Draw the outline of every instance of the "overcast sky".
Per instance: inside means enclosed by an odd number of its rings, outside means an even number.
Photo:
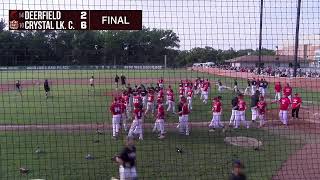
[[[68,10],[72,9],[79,10],[85,9],[94,10],[111,10],[134,9],[143,10],[143,25],[148,27],[155,28],[171,29],[179,35],[181,42],[181,49],[189,49],[195,47],[211,46],[215,48],[226,49],[233,47],[234,49],[257,48],[259,36],[259,10],[260,4],[259,0],[0,0],[0,16],[8,20],[8,9],[20,9],[29,10],[33,9],[48,10]],[[289,42],[291,44],[294,40],[296,22],[297,0],[264,0],[265,2],[263,25],[263,47],[274,49],[277,45],[280,46]],[[303,39],[305,35],[320,34],[320,4],[319,0],[302,0],[301,25],[300,37]]]

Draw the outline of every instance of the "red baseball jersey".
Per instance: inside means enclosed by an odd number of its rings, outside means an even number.
[[[267,103],[264,101],[259,101],[257,105],[258,110],[259,114],[265,114],[266,112]]]
[[[292,88],[287,86],[285,88],[284,86],[283,93],[285,96],[290,96],[292,93]]]
[[[129,96],[127,95],[125,95],[122,97],[125,103],[125,105],[128,105],[129,103]]]
[[[154,100],[154,94],[149,93],[148,96],[148,102],[152,102],[153,104]]]
[[[114,115],[120,115],[121,113],[121,107],[119,103],[114,102],[114,104],[113,102],[110,108],[110,112]]]
[[[293,109],[300,108],[301,102],[302,104],[302,99],[299,97],[294,97],[292,100],[292,107]]]
[[[159,84],[163,84],[164,82],[163,78],[162,80],[161,78],[158,82]]]
[[[141,100],[142,101],[140,96],[138,95],[137,95],[133,97],[133,101],[134,107],[138,108],[140,104]]]
[[[282,89],[281,84],[277,84],[279,83],[275,84],[274,90],[276,91],[274,92],[281,92]]]
[[[171,92],[167,94],[167,99],[171,101],[174,101],[174,96],[173,92]]]
[[[279,109],[280,107],[280,110],[288,110],[290,103],[290,99],[288,97],[284,97],[279,100],[280,105]]]
[[[222,111],[222,103],[219,101],[214,101],[212,107],[212,112],[217,112],[218,113]]]
[[[171,93],[172,92],[174,91],[171,89],[167,89],[166,93],[167,95]]]
[[[121,113],[125,113],[126,111],[126,107],[125,103],[120,103],[121,111]]]
[[[139,108],[135,108],[133,114],[134,112],[134,116],[136,120],[141,119],[142,119],[143,110],[142,110]]]
[[[239,109],[237,110],[241,111],[245,111],[246,109],[246,103],[243,99],[239,99],[238,103],[238,107]]]
[[[187,96],[189,97],[192,97],[193,95],[193,90],[189,89],[187,92]]]
[[[190,112],[187,104],[184,104],[182,108],[182,115],[188,115]]]
[[[203,90],[204,91],[208,91],[209,86],[208,86],[207,82],[205,85],[204,83]]]
[[[179,95],[184,95],[184,90],[185,89],[181,88],[179,90]]]
[[[165,113],[164,107],[161,103],[158,107],[157,112],[157,119],[164,119]]]
[[[159,97],[157,98],[162,97],[164,96],[164,91],[162,90],[160,90],[157,95]]]

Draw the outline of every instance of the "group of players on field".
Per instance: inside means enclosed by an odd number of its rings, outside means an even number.
[[[141,141],[143,138],[143,119],[150,113],[155,115],[155,121],[153,131],[159,133],[158,139],[163,139],[165,136],[165,111],[177,114],[179,118],[177,127],[180,133],[188,136],[190,132],[189,123],[189,115],[193,109],[192,102],[196,95],[200,95],[200,99],[204,104],[208,104],[208,98],[211,87],[209,80],[198,78],[194,81],[188,80],[181,80],[178,91],[179,99],[177,113],[175,106],[175,94],[170,84],[166,89],[164,86],[164,80],[162,77],[155,86],[146,87],[142,84],[138,86],[132,87],[128,83],[120,96],[115,97],[110,109],[113,116],[112,120],[113,130],[113,137],[116,139],[122,126],[125,131],[128,131],[127,120],[133,119],[128,132],[128,136],[138,136]],[[293,118],[298,118],[299,110],[302,100],[297,93],[292,98],[292,88],[287,84],[283,89],[279,81],[274,86],[275,98],[271,103],[279,103],[279,118],[284,125],[288,125],[288,111],[291,104]],[[248,86],[250,85],[251,104],[250,104],[252,115],[252,122],[259,120],[259,128],[265,124],[267,108],[267,103],[265,99],[266,90],[268,85],[265,79],[258,80],[254,79],[248,81]],[[248,129],[250,124],[245,117],[245,113],[248,108],[243,95],[237,87],[237,83],[235,80],[235,89],[238,95],[231,100],[232,110],[229,127],[239,128],[242,123]],[[212,119],[209,125],[209,131],[213,131],[217,128],[225,128],[220,119],[223,111],[222,96],[217,96],[212,99]],[[219,92],[223,91],[220,79],[217,84]]]

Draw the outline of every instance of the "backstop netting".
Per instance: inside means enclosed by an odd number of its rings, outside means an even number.
[[[213,0],[87,0],[5,0],[0,2],[0,105],[0,179],[120,179],[120,174],[127,172],[126,176],[137,174],[138,179],[239,179],[243,178],[252,179],[320,179],[319,146],[320,56],[320,3],[316,0],[235,0],[231,1]],[[9,31],[8,10],[142,10],[143,29],[138,31],[53,31]],[[136,152],[129,146],[123,151],[130,139],[134,139]]]

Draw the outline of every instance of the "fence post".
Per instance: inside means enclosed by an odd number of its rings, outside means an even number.
[[[259,60],[258,65],[258,74],[262,73],[261,72],[261,59],[262,53],[261,55],[262,45],[262,36],[263,20],[263,0],[261,0],[260,9],[260,25],[259,40],[259,57],[258,62]]]
[[[295,46],[294,63],[294,70],[293,75],[295,78],[297,74],[298,62],[298,58],[299,42],[299,34],[300,20],[300,16],[301,4],[301,0],[298,0],[297,12],[296,27],[295,42]]]

